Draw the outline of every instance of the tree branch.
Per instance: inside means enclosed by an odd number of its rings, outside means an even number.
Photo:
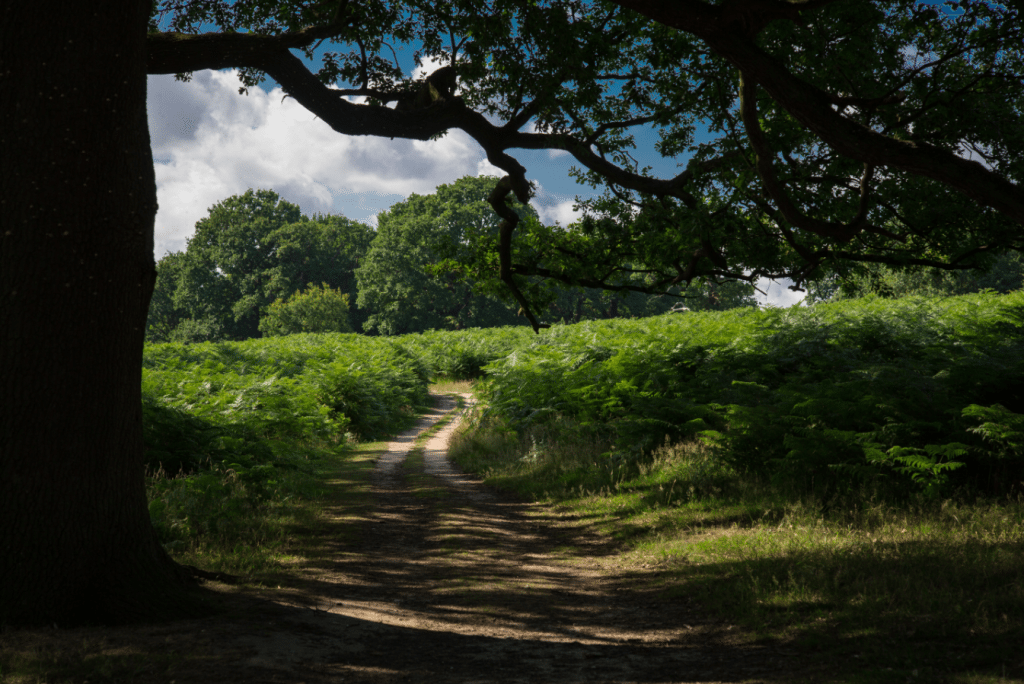
[[[839,153],[863,163],[893,168],[935,180],[959,191],[976,202],[993,208],[1024,226],[1024,189],[976,162],[961,158],[944,149],[921,142],[907,142],[885,136],[845,117],[833,109],[830,95],[794,75],[780,63],[757,46],[750,35],[732,30],[723,17],[724,9],[710,6],[696,0],[677,0],[669,4],[658,0],[611,0],[617,5],[634,10],[667,26],[690,33],[704,40],[712,50],[735,65],[746,77],[758,83],[787,111],[804,126]],[[790,18],[780,11],[772,18]]]
[[[786,221],[796,227],[826,238],[834,239],[840,242],[848,242],[865,227],[868,204],[868,182],[874,171],[873,165],[866,165],[865,174],[862,178],[860,207],[857,215],[850,224],[844,224],[820,220],[806,215],[797,208],[776,176],[772,161],[773,154],[766,141],[758,119],[756,100],[756,84],[740,72],[740,107],[742,120],[756,157],[756,168],[764,186],[778,207]]]
[[[515,280],[511,262],[512,235],[519,221],[519,216],[506,204],[506,198],[513,189],[513,179],[506,175],[497,184],[487,200],[494,210],[502,219],[498,227],[499,231],[499,276],[502,282],[506,284],[521,307],[521,311],[528,319],[535,333],[539,333],[539,329],[551,327],[546,324],[539,323],[531,310],[530,304],[519,288]]]

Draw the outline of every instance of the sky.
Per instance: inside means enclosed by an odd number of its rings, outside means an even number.
[[[376,215],[413,193],[425,195],[466,175],[505,175],[486,160],[482,148],[464,132],[455,129],[439,141],[418,141],[338,134],[271,83],[240,96],[238,78],[233,70],[196,72],[189,83],[176,81],[172,75],[148,77],[148,109],[159,205],[155,227],[155,258],[184,249],[195,225],[216,203],[252,188],[273,190],[283,199],[299,206],[304,214],[340,214],[375,226]],[[527,169],[527,177],[536,183],[537,191],[533,204],[544,224],[567,225],[580,217],[573,209],[574,197],[596,197],[602,190],[579,184],[567,174],[576,161],[565,151],[509,150]],[[638,160],[661,178],[675,176],[684,160],[663,158],[654,151],[655,131],[636,133]],[[758,285],[768,296],[758,295],[759,302],[786,307],[799,302],[803,294],[790,291],[781,284],[764,281]],[[419,77],[421,68],[410,65],[411,76]]]

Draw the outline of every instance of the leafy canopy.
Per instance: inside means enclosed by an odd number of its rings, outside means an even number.
[[[482,177],[464,177],[449,185],[441,185],[434,194],[423,196],[414,194],[378,215],[377,233],[362,265],[356,272],[360,307],[371,311],[364,329],[391,335],[435,329],[447,330],[517,324],[516,312],[495,295],[500,294],[487,279],[492,274],[489,270],[484,273],[485,279],[477,280],[478,273],[442,272],[436,268],[446,257],[459,254],[469,245],[491,240],[497,231],[498,218],[484,201],[497,179]],[[518,205],[516,211],[533,221],[538,221],[536,211],[527,205]]]
[[[644,0],[463,0],[441,3],[329,0],[317,2],[170,0],[158,3],[149,40],[149,73],[183,73],[205,68],[239,67],[247,87],[269,74],[293,97],[340,133],[428,140],[457,127],[479,142],[490,162],[507,173],[487,199],[502,221],[486,252],[466,253],[465,268],[491,268],[537,328],[534,311],[545,300],[533,277],[582,286],[664,291],[681,284],[790,277],[799,285],[858,263],[969,269],[1004,251],[1022,249],[1024,219],[1024,3],[1014,0],[1002,5],[972,0],[926,3],[915,0],[750,0],[651,2]],[[509,193],[525,204],[533,193],[524,167],[509,153],[516,148],[565,150],[575,157],[577,177],[605,191],[601,198],[580,202],[587,218],[558,231],[520,218],[505,203]],[[415,58],[429,57],[456,68],[459,93],[418,112],[390,108],[423,86],[405,78],[393,48],[416,42]],[[677,160],[682,170],[673,178],[655,178],[634,156],[635,135],[654,128],[658,153]],[[297,48],[310,58],[326,42],[315,74],[288,50]],[[159,32],[158,19],[173,31]]]
[[[348,320],[349,296],[337,290],[332,290],[326,282],[319,287],[311,284],[305,292],[298,291],[288,300],[278,299],[269,306],[266,314],[260,319],[259,328],[265,336],[280,336],[303,333],[354,332]]]
[[[209,215],[199,221],[184,253],[168,254],[157,264],[158,275],[147,324],[147,338],[152,341],[197,341],[259,337],[262,317],[275,300],[285,298],[308,284],[322,282],[354,301],[356,293],[355,271],[375,234],[370,226],[337,215],[302,216],[298,206],[282,199],[272,190],[252,190],[228,198],[211,207]],[[345,326],[360,326],[366,316],[355,315]]]
[[[989,290],[1003,294],[1024,289],[1024,255],[1015,251],[998,256],[987,269],[951,272],[937,269],[907,270],[880,264],[863,264],[842,276],[835,274],[811,284],[808,289],[808,298],[811,302],[844,299],[852,299],[873,295],[888,298],[897,298],[914,295],[925,296],[943,296],[968,294]]]

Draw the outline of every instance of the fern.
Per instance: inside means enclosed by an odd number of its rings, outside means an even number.
[[[981,436],[984,440],[994,443],[996,448],[988,452],[993,457],[1003,459],[1019,459],[1024,458],[1024,415],[1017,414],[1007,410],[1004,406],[997,404],[987,407],[972,404],[963,409],[962,415],[967,418],[983,421],[981,425],[969,428],[970,432]]]

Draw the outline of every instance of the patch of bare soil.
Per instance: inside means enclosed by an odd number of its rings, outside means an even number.
[[[538,515],[539,508],[494,494],[450,464],[444,454],[454,421],[427,442],[422,459],[425,472],[412,472],[402,464],[417,436],[455,408],[454,398],[437,396],[436,408],[413,429],[395,439],[377,464],[374,480],[376,504],[363,521],[362,535],[346,534],[325,559],[296,567],[297,580],[281,591],[239,590],[213,584],[230,609],[226,614],[202,620],[120,629],[9,633],[3,640],[31,639],[43,649],[48,638],[78,649],[78,657],[109,662],[110,679],[92,677],[91,681],[308,683],[333,682],[737,682],[794,681],[796,664],[773,646],[753,645],[728,626],[712,621],[688,600],[658,598],[639,573],[599,561],[614,554],[611,543],[551,516]]]

